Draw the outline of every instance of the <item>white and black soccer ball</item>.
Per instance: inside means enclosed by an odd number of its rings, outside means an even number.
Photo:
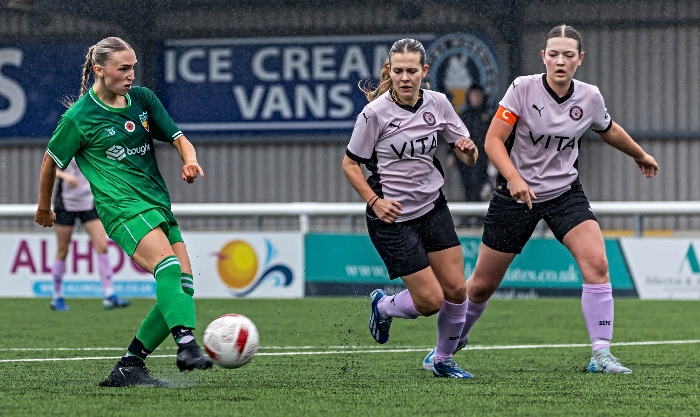
[[[215,364],[225,368],[236,368],[241,367],[248,363],[254,356],[258,350],[259,338],[258,330],[252,321],[248,318],[239,314],[226,314],[219,317],[210,323],[205,330],[203,338],[203,344],[207,353]]]

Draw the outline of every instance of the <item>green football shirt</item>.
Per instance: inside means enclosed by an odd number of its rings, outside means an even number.
[[[65,169],[73,157],[84,175],[90,183],[96,207],[108,235],[124,221],[150,208],[172,209],[167,187],[158,169],[153,139],[171,143],[182,135],[155,94],[145,87],[133,87],[126,96],[127,106],[123,108],[114,108],[107,105],[98,98],[92,89],[73,104],[62,116],[47,148],[47,152],[61,169]]]

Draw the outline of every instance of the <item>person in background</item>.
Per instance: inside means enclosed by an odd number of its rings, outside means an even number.
[[[65,170],[56,169],[56,174],[58,178],[53,206],[56,217],[54,230],[56,235],[57,247],[56,257],[52,265],[53,296],[50,306],[53,311],[68,311],[69,307],[65,302],[63,294],[63,280],[66,269],[66,259],[74,229],[75,221],[79,219],[84,229],[89,236],[91,243],[97,254],[97,267],[104,294],[103,305],[104,309],[110,309],[130,306],[130,300],[116,296],[112,280],[112,272],[109,262],[108,245],[105,231],[94,205],[94,201],[89,183],[80,171],[73,158]]]
[[[180,370],[207,369],[213,365],[196,342],[193,334],[196,324],[193,278],[190,259],[177,223],[172,213],[168,189],[158,168],[153,141],[158,140],[171,144],[182,158],[182,179],[190,183],[204,173],[197,161],[195,149],[174,123],[158,98],[147,88],[133,86],[137,61],[135,53],[129,44],[117,37],[108,37],[89,48],[83,68],[80,95],[62,116],[47,147],[41,167],[38,206],[34,220],[42,226],[51,227],[56,219],[50,204],[57,168],[65,169],[74,157],[80,169],[90,183],[96,207],[108,235],[143,269],[154,275],[156,302],[144,320],[126,352],[99,386],[120,387],[140,385],[167,386],[167,382],[153,377],[145,366],[145,359],[171,334],[177,346],[176,365]],[[87,86],[92,73],[94,80],[92,87]]]
[[[466,99],[466,105],[461,117],[471,134],[471,138],[477,147],[479,153],[483,155],[485,137],[493,114],[488,105],[488,98],[482,87],[478,84],[474,84],[467,90]],[[473,166],[468,166],[458,161],[451,149],[447,154],[446,166],[451,167],[455,166],[458,170],[465,195],[465,202],[478,202],[487,201],[492,189],[487,172],[488,162],[487,158],[479,158]],[[483,216],[466,216],[461,219],[459,227],[467,227],[483,226]]]
[[[465,319],[466,291],[462,251],[446,200],[441,190],[444,181],[441,167],[435,156],[438,133],[454,147],[456,156],[467,165],[474,165],[479,154],[467,129],[444,94],[420,88],[428,71],[423,44],[413,39],[400,39],[390,48],[389,59],[380,75],[380,84],[374,91],[368,85],[364,90],[370,103],[359,114],[342,163],[343,172],[353,187],[367,203],[366,217],[369,236],[385,264],[391,279],[401,278],[407,289],[390,297],[380,288],[370,294],[371,308],[369,331],[378,343],[387,343],[392,318],[412,319],[437,313],[437,350],[433,374],[438,377],[471,378],[470,374],[452,360]],[[360,164],[364,164],[371,174],[366,180]]]

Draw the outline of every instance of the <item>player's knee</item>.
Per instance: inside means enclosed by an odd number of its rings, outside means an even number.
[[[606,256],[596,256],[588,261],[588,266],[593,274],[597,276],[606,276],[608,272],[608,262]]]
[[[443,286],[443,292],[445,300],[451,303],[458,304],[463,304],[466,300],[467,295],[467,291],[466,280],[461,279],[453,283],[447,284]]]
[[[585,266],[582,266],[582,273],[584,270],[584,280],[593,283],[604,283],[609,281],[608,268],[608,262],[606,256],[598,256],[594,258],[588,259]]]
[[[424,294],[413,298],[414,304],[418,312],[425,316],[430,316],[438,312],[441,308],[444,302],[444,298],[442,294]]]
[[[479,280],[472,277],[469,281],[468,289],[467,293],[470,301],[478,303],[483,302],[488,300],[495,291],[498,285],[494,286],[489,280]]]

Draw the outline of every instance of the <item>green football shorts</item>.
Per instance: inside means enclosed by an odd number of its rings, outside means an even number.
[[[171,212],[163,209],[153,208],[140,213],[128,219],[118,226],[112,233],[110,238],[122,248],[126,252],[129,257],[133,256],[138,244],[149,232],[157,227],[161,227],[167,237],[171,245],[178,242],[183,242],[182,235],[177,223]]]

